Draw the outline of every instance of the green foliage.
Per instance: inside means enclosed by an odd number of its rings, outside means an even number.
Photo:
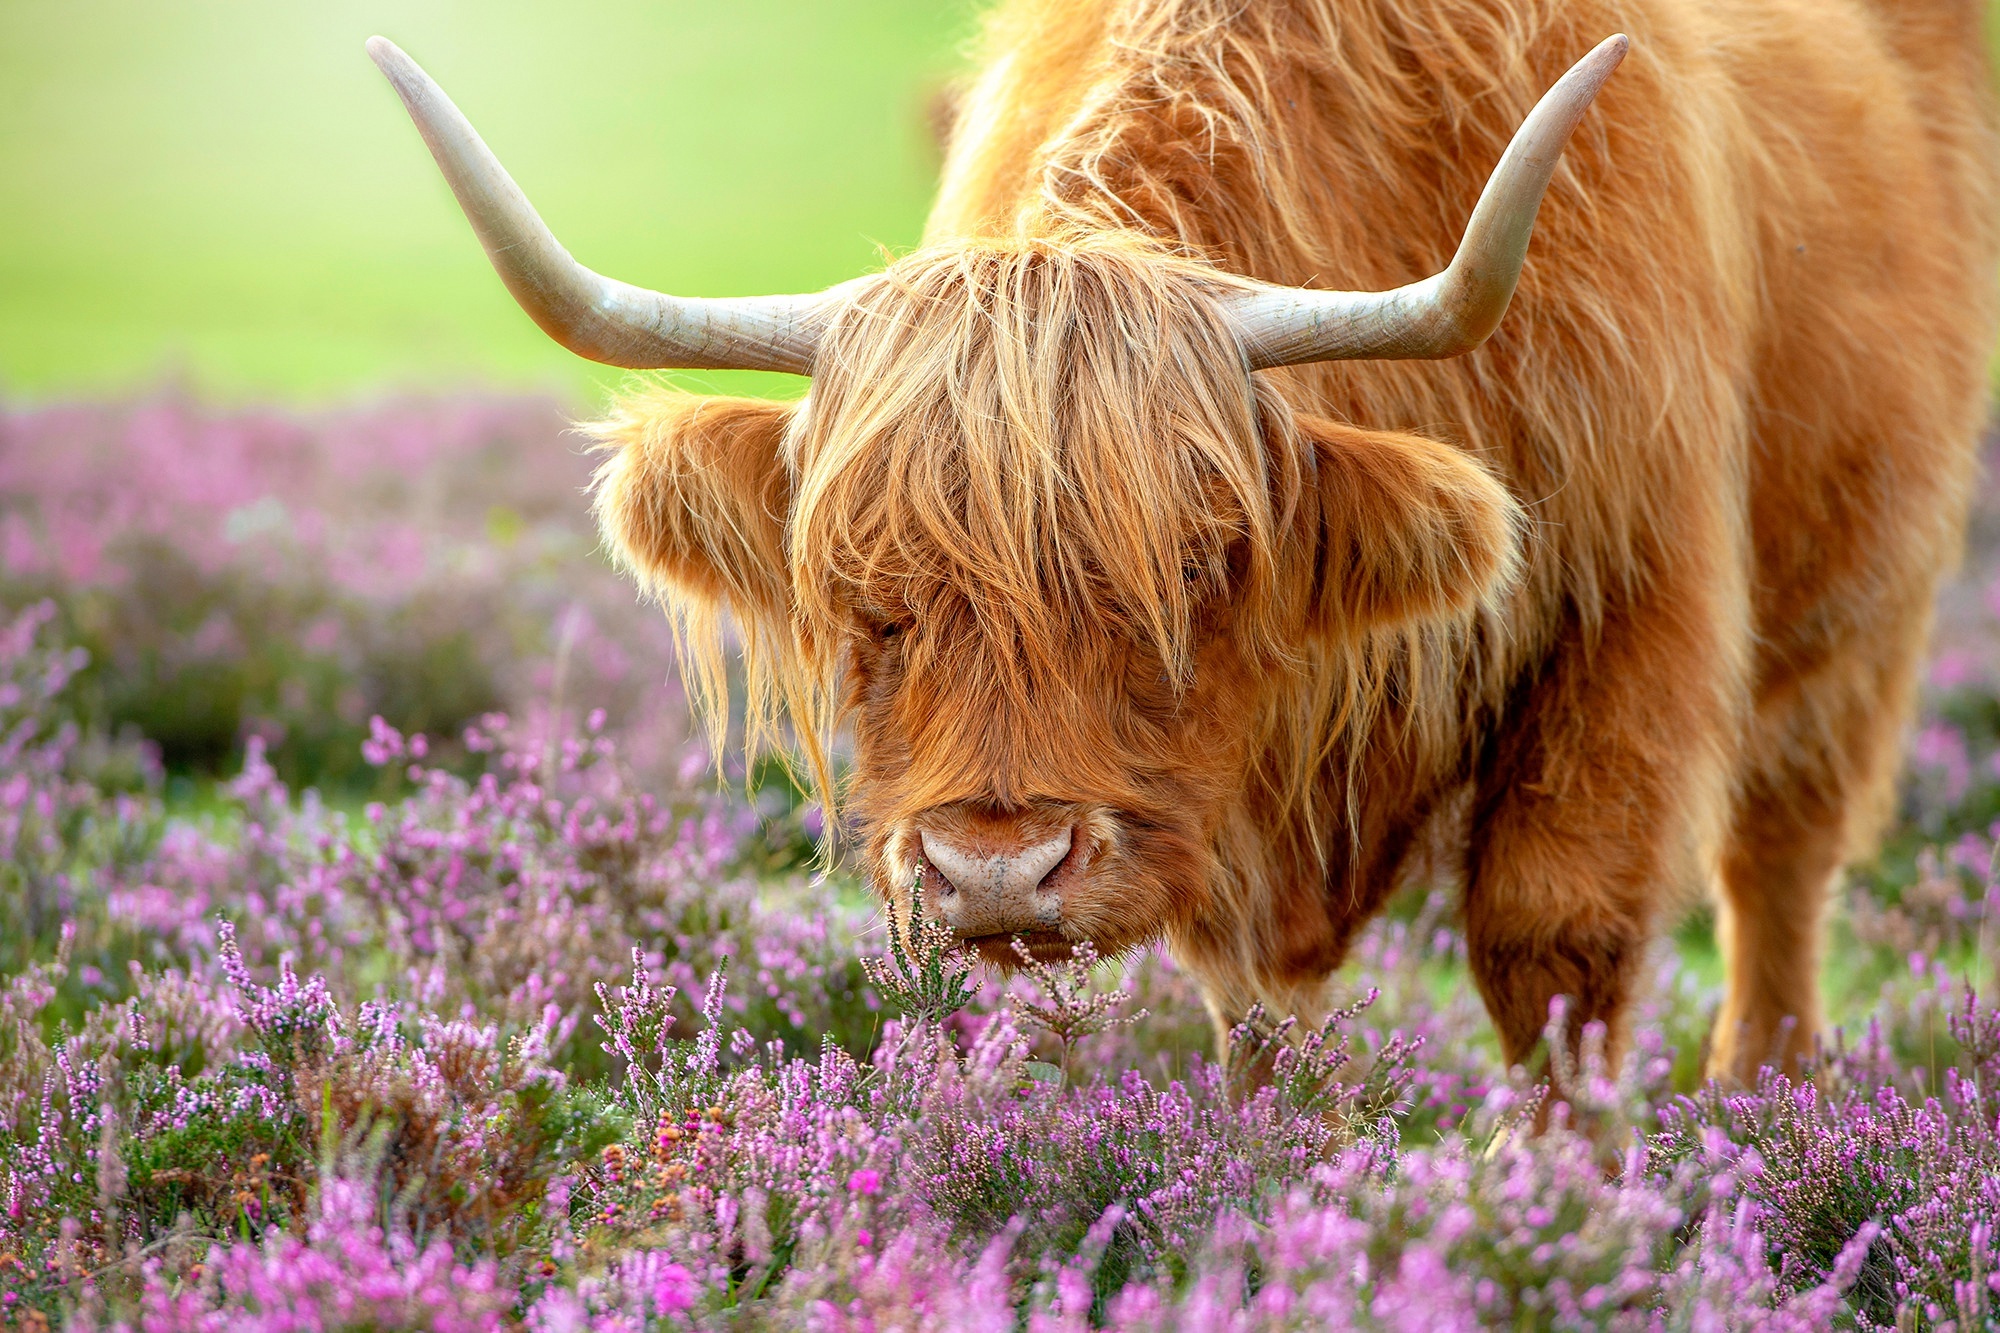
[[[921,1023],[938,1024],[966,1007],[978,995],[979,985],[971,979],[978,965],[947,926],[924,910],[923,863],[920,858],[912,877],[906,923],[893,905],[883,911],[890,950],[886,958],[867,958],[863,963],[868,979],[887,1002]]]

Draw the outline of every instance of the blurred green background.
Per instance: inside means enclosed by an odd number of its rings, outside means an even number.
[[[394,96],[362,51],[369,34],[388,35],[427,67],[474,121],[570,249],[588,264],[631,281],[697,295],[816,289],[874,266],[881,246],[905,247],[917,240],[936,167],[924,107],[956,67],[974,12],[967,0],[574,0],[565,4],[516,0],[0,0],[0,398],[18,402],[131,390],[172,378],[211,399],[319,401],[384,389],[476,385],[551,390],[586,402],[620,373],[586,365],[548,342],[513,305],[491,271]],[[697,382],[783,393],[782,377],[713,375]]]

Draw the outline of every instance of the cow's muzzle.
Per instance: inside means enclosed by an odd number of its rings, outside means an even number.
[[[1064,912],[1060,890],[1052,881],[1073,850],[1073,831],[1066,826],[1054,835],[1027,845],[985,838],[972,841],[928,831],[921,834],[922,851],[938,882],[934,907],[940,919],[962,938],[1048,933],[1059,926]]]

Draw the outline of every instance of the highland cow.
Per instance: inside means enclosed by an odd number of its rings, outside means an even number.
[[[913,884],[967,943],[1003,964],[1016,937],[1046,958],[1087,937],[1108,953],[1163,940],[1227,1024],[1252,1006],[1313,1016],[1356,931],[1419,864],[1461,881],[1470,967],[1510,1059],[1530,1055],[1558,995],[1617,1037],[1649,939],[1697,893],[1713,893],[1729,973],[1710,1068],[1726,1075],[1811,1049],[1822,911],[1842,866],[1867,853],[1889,806],[1936,586],[1960,542],[1995,324],[1995,175],[1977,0],[1008,0],[988,20],[983,70],[959,98],[925,246],[877,273],[812,296],[693,301],[623,286],[571,261],[445,97],[393,46],[372,43],[516,297],[565,346],[617,366],[785,368],[812,376],[797,404],[643,392],[611,411],[595,501],[611,548],[680,620],[692,678],[712,715],[725,718],[724,612],[740,636],[753,745],[783,716],[824,787],[830,737],[852,729],[845,805],[893,911]]]

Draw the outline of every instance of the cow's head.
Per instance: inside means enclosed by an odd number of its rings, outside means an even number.
[[[399,89],[509,287],[547,331],[583,355],[621,366],[786,369],[812,374],[812,392],[796,405],[663,394],[626,401],[601,431],[616,449],[599,475],[598,510],[614,547],[680,618],[696,693],[725,715],[719,624],[726,607],[738,627],[755,724],[787,709],[811,752],[843,721],[855,741],[849,808],[860,819],[877,884],[899,895],[921,865],[927,899],[950,926],[1002,963],[1016,934],[1045,956],[1087,937],[1111,952],[1169,931],[1205,908],[1219,822],[1246,788],[1278,803],[1297,795],[1258,756],[1302,741],[1279,698],[1305,688],[1301,674],[1386,631],[1459,619],[1503,585],[1514,561],[1518,510],[1501,485],[1457,448],[1295,414],[1256,369],[1334,358],[1449,356],[1479,345],[1511,298],[1541,195],[1569,133],[1625,49],[1616,37],[1578,64],[1534,111],[1487,186],[1453,265],[1435,278],[1379,295],[1275,288],[1240,280],[1130,233],[1083,232],[952,243],[815,296],[698,302],[624,286],[574,264],[443,94],[402,54],[378,38],[370,50]]]

